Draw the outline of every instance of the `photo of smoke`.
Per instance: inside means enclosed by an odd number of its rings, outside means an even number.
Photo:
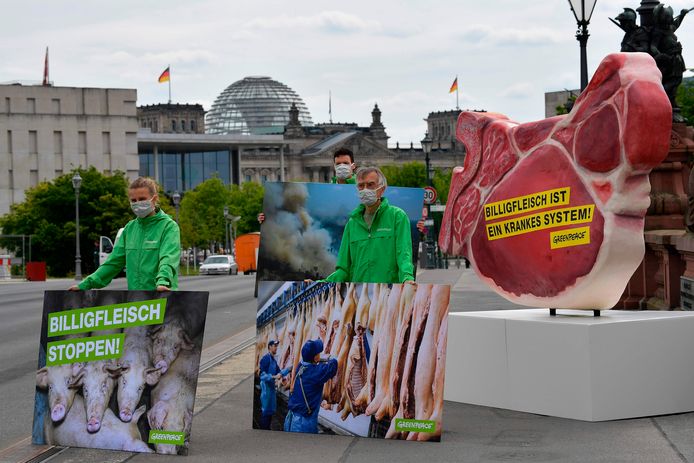
[[[258,260],[258,277],[260,281],[319,280],[324,278],[334,271],[344,228],[350,214],[359,204],[356,185],[266,182],[263,209],[265,220],[261,227],[261,236]],[[419,233],[416,228],[417,221],[421,218],[424,190],[416,188],[392,187],[388,186],[384,195],[391,204],[404,210],[409,217],[412,233],[413,251],[417,250],[419,243]]]
[[[447,318],[450,295],[449,285],[412,284],[286,282],[260,282],[258,303],[253,428],[296,432],[334,434],[419,441],[441,441],[447,336]]]
[[[32,443],[150,453],[187,455],[193,415],[208,299],[208,292],[100,291],[45,291],[36,386]]]

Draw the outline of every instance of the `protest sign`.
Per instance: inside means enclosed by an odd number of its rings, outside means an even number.
[[[261,228],[258,271],[260,280],[284,281],[310,279],[317,280],[325,278],[334,271],[345,225],[351,213],[359,204],[356,185],[305,183],[288,183],[266,182],[263,208],[265,220]],[[412,241],[412,256],[416,259],[419,242],[419,234],[415,224],[420,220],[424,194],[423,189],[388,186],[384,194],[390,204],[403,210],[409,218]]]
[[[190,435],[207,307],[208,292],[107,291],[47,291],[45,295],[36,384],[36,395],[32,443],[168,454],[187,454]]]
[[[451,286],[426,284],[327,283],[312,282],[260,282],[257,321],[256,372],[253,427],[297,432],[349,434],[359,436],[439,442],[442,428],[443,394],[447,337],[447,317]]]

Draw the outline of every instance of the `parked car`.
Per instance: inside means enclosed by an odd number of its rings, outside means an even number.
[[[225,274],[234,275],[238,274],[238,267],[232,255],[211,255],[203,262],[199,269],[199,273],[202,275]]]

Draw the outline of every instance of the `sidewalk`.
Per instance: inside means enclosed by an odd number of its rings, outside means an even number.
[[[438,443],[423,443],[323,435],[302,435],[252,429],[253,346],[212,368],[200,376],[195,417],[193,423],[189,458],[197,462],[359,462],[476,462],[480,461],[549,462],[673,462],[694,461],[694,413],[647,418],[594,423],[570,420],[451,402],[445,402],[442,442]],[[417,281],[453,284],[451,310],[485,310],[520,307],[507,302],[486,288],[469,269],[422,270]],[[70,462],[113,461],[154,462],[171,461],[161,456],[77,449],[69,449],[51,458],[51,463]]]

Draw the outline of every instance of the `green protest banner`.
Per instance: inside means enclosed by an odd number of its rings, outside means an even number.
[[[81,338],[76,338],[58,341],[50,342],[47,345],[46,366],[50,366],[66,364],[78,362],[84,362],[120,358],[122,354],[122,350],[125,338],[124,333]]]
[[[52,313],[48,315],[48,337],[76,334],[88,332],[137,326],[162,324],[165,316],[166,298],[116,304],[103,306],[69,310]]]

